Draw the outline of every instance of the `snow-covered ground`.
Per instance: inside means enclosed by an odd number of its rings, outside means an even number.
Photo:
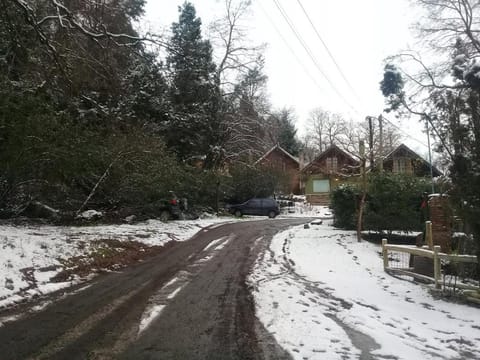
[[[163,222],[155,220],[134,224],[85,226],[37,226],[33,225],[25,226],[0,225],[0,309],[13,303],[38,295],[46,294],[50,292],[76,284],[85,279],[74,278],[64,282],[52,282],[51,279],[65,268],[66,260],[79,256],[84,256],[105,245],[97,240],[105,240],[136,241],[151,246],[160,246],[171,240],[182,241],[189,239],[198,231],[213,224],[235,221],[243,221],[264,220],[266,217],[250,217],[246,216],[240,219],[229,217],[220,217],[205,214],[199,220]],[[298,203],[294,213],[281,214],[278,218],[305,216],[329,216],[328,208],[320,207],[313,207]]]
[[[313,225],[308,229],[297,227],[277,235],[263,258],[259,259],[250,280],[255,289],[254,293],[258,316],[268,330],[273,333],[280,345],[290,352],[295,359],[359,359],[361,355],[371,354],[378,359],[480,359],[480,309],[473,307],[451,303],[432,298],[427,287],[389,276],[383,270],[380,246],[366,242],[358,243],[353,232],[339,230],[325,224]]]
[[[51,226],[22,226],[4,225],[0,226],[0,308],[12,303],[35,295],[44,294],[78,283],[82,279],[73,279],[66,282],[52,282],[49,280],[63,269],[65,261],[74,257],[85,255],[95,250],[95,246],[103,246],[96,241],[112,239],[123,241],[137,241],[150,246],[155,245],[163,245],[170,240],[183,241],[188,239],[201,229],[216,223],[232,221],[228,218],[210,217],[192,221],[174,221],[166,223],[155,220],[148,221],[137,224],[86,226],[77,227]],[[34,288],[30,285],[35,282]]]
[[[264,257],[258,260],[250,280],[253,286],[258,316],[268,330],[274,334],[280,344],[297,359],[359,359],[362,354],[369,352],[379,359],[480,359],[480,309],[432,298],[426,287],[392,277],[384,272],[379,246],[367,242],[357,243],[354,233],[335,229],[325,219],[323,224],[311,225],[307,230],[302,226],[293,228],[276,236]],[[43,294],[78,283],[80,278],[61,283],[54,283],[49,280],[63,268],[65,260],[91,252],[101,239],[132,240],[149,245],[161,245],[171,240],[184,241],[206,226],[227,222],[261,220],[266,218],[246,217],[239,219],[228,217],[211,217],[198,220],[163,223],[153,220],[137,224],[70,227],[0,225],[0,308],[17,301],[39,294]],[[326,219],[332,217],[327,208],[303,206],[296,206],[295,213],[283,214],[278,217],[312,216]],[[153,315],[159,309],[149,309]]]

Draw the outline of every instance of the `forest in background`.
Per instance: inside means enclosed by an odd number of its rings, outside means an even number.
[[[268,102],[263,64],[262,45],[249,45],[241,20],[249,10],[249,1],[226,2],[226,15],[214,22],[215,38],[210,41],[202,36],[202,24],[191,3],[185,2],[179,9],[179,19],[171,25],[171,35],[167,38],[152,34],[139,34],[134,26],[143,14],[145,0],[83,1],[37,1],[3,0],[0,21],[0,217],[23,215],[33,203],[42,204],[72,215],[86,208],[105,210],[121,216],[141,209],[165,197],[172,191],[199,206],[216,207],[219,199],[240,199],[249,196],[238,192],[247,191],[252,195],[269,195],[279,181],[278,174],[260,172],[250,165],[276,143],[297,156],[302,146],[296,136],[292,109],[273,110]],[[214,60],[212,43],[220,44],[216,50],[222,57]],[[243,186],[235,186],[242,180]]]

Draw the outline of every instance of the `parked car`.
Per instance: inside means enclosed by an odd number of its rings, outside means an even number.
[[[267,216],[273,218],[277,216],[280,212],[279,206],[277,202],[273,199],[267,198],[253,198],[241,204],[233,204],[227,205],[227,210],[232,214],[240,218],[243,215],[254,215]]]

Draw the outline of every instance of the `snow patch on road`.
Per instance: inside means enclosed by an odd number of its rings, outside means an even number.
[[[179,287],[172,292],[172,293],[167,296],[167,299],[170,300],[172,299],[182,290],[183,286],[179,286]]]
[[[213,247],[215,247],[219,244],[225,241],[228,237],[227,236],[214,240],[212,240],[204,249],[204,251],[207,251]]]
[[[166,305],[155,305],[151,307],[146,311],[145,311],[140,322],[138,333],[138,335],[140,335],[162,312]]]
[[[220,252],[231,240],[235,238],[235,234],[230,234],[229,236],[225,236],[210,242],[202,251],[203,256],[198,259],[193,263],[188,266],[186,271],[181,271],[173,278],[169,281],[148,300],[146,308],[144,311],[139,324],[138,336],[150,326],[161,314],[165,306],[174,299],[177,294],[186,286],[195,275],[199,273],[205,264],[220,253]]]

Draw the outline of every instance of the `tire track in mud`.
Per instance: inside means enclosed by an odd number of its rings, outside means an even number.
[[[173,298],[171,288],[168,292],[169,281],[180,273],[175,268],[154,279],[146,281],[145,283],[129,293],[113,300],[113,302],[98,310],[84,320],[67,331],[59,337],[53,340],[38,351],[31,359],[72,359],[77,358],[82,359],[86,356],[90,359],[111,359],[124,351],[138,336],[140,326],[149,302],[158,297],[158,293],[167,288],[162,295],[161,301],[164,305]],[[206,247],[189,258],[191,264],[187,266],[186,276],[177,276],[184,282],[190,281],[201,269],[201,261],[210,256],[214,256],[208,250],[209,244]],[[229,239],[224,238],[217,240],[228,241]],[[212,243],[218,241],[213,239]]]
[[[176,244],[160,255],[123,271],[100,276],[92,281],[81,291],[56,301],[37,312],[26,316],[19,320],[6,323],[0,328],[0,352],[2,360],[19,359],[194,359],[254,359],[292,359],[276,342],[255,316],[255,309],[250,287],[246,279],[258,254],[268,246],[268,240],[277,232],[308,221],[302,220],[272,220],[225,225],[202,231],[189,241]]]
[[[106,274],[96,279],[82,291],[60,299],[40,311],[0,327],[0,349],[3,359],[82,359],[86,357],[93,359],[110,359],[124,350],[137,336],[140,320],[151,295],[165,284],[183,268],[193,264],[205,257],[204,252],[210,242],[206,240],[198,242],[179,243],[166,253],[131,268],[124,272]],[[184,251],[191,256],[183,256]]]
[[[174,302],[168,305],[158,322],[153,323],[150,329],[120,358],[125,359],[187,359],[192,358],[210,360],[250,360],[276,359],[292,360],[291,356],[277,344],[274,338],[269,334],[255,315],[255,307],[250,285],[247,280],[257,256],[267,248],[268,242],[275,233],[292,225],[297,225],[306,221],[302,219],[294,222],[272,220],[233,226],[238,239],[229,243],[222,249],[220,254],[207,263],[204,269],[195,280],[188,283]],[[189,308],[188,304],[195,303],[195,307]],[[175,321],[181,326],[171,326]]]

